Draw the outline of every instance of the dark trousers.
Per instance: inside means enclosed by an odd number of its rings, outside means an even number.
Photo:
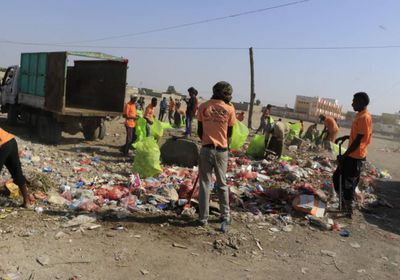
[[[13,182],[21,188],[26,185],[26,180],[23,175],[18,151],[18,147],[17,143],[15,139],[11,139],[11,140],[7,142],[0,147],[0,172],[5,164],[13,179]]]
[[[160,109],[159,116],[158,120],[161,121],[163,121],[166,110],[164,109]]]
[[[181,126],[182,118],[181,120],[181,115],[176,111],[174,114],[174,121],[175,127],[180,128]]]
[[[354,197],[354,192],[359,182],[360,178],[361,171],[363,164],[364,160],[360,159],[356,159],[349,157],[343,159],[341,164],[341,168],[338,167],[335,171],[333,175],[333,182],[336,193],[339,195],[340,172],[342,175],[342,188],[343,196],[344,200],[352,201]]]
[[[168,114],[168,119],[170,124],[172,125],[174,121],[174,111],[169,111]]]
[[[190,114],[186,114],[186,130],[185,134],[187,135],[191,135],[192,131],[192,120],[193,116]]]
[[[126,142],[124,148],[124,154],[128,154],[129,150],[132,146],[136,139],[135,127],[131,128],[132,127],[125,126],[126,128]]]
[[[283,140],[281,139],[277,139],[276,137],[272,136],[268,144],[267,149],[272,151],[275,152],[278,158],[282,155],[283,149]]]

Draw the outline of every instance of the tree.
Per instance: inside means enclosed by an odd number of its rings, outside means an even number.
[[[261,105],[261,102],[258,98],[255,103],[256,107],[257,106]]]
[[[166,91],[167,94],[176,94],[177,93],[174,86],[170,85],[170,87],[169,85]]]

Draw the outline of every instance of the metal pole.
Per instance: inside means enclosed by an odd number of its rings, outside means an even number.
[[[250,102],[248,120],[248,126],[250,130],[252,127],[253,108],[255,96],[254,87],[254,67],[253,52],[253,48],[251,47],[249,48],[250,64]]]

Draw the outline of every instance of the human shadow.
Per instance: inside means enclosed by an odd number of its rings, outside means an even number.
[[[115,223],[123,222],[128,223],[149,224],[156,225],[165,224],[167,223],[172,226],[181,228],[188,227],[192,227],[196,226],[196,218],[192,217],[184,216],[180,215],[180,208],[173,211],[165,212],[152,213],[146,212],[139,212],[127,213],[122,215],[118,212],[113,210],[97,212],[97,213],[81,211],[77,211],[66,209],[59,210],[53,209],[44,210],[42,214],[50,216],[69,217],[76,216],[84,214],[85,215],[96,215],[97,219],[98,219],[104,222]],[[215,222],[213,219],[211,222]]]
[[[373,224],[384,230],[395,234],[400,235],[400,181],[391,181],[375,180],[375,190],[378,197],[379,204],[375,207],[371,207],[361,211],[365,219],[368,223]]]

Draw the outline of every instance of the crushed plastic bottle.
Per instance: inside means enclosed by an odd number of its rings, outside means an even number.
[[[54,171],[53,170],[51,167],[44,167],[42,170],[42,172],[46,173],[50,173]]]

